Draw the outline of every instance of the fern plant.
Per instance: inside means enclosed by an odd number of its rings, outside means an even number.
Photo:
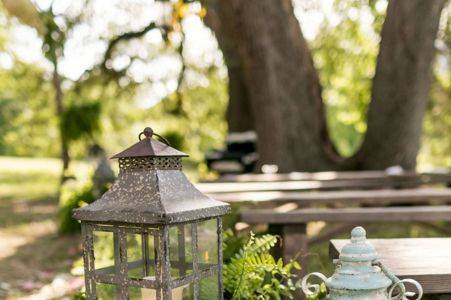
[[[251,233],[249,240],[224,266],[223,275],[225,288],[232,300],[247,299],[263,300],[270,299],[281,299],[285,297],[292,299],[294,290],[298,288],[299,282],[294,281],[294,274],[292,274],[292,269],[301,269],[300,265],[295,261],[284,264],[282,259],[275,260],[269,251],[274,247],[278,241],[278,237],[268,234],[258,237]]]

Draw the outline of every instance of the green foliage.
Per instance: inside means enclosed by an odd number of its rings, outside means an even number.
[[[43,70],[36,66],[18,61],[13,58],[13,62],[14,66],[10,69],[4,69],[0,68],[0,155],[36,156],[38,154],[49,156],[53,156],[58,154],[58,150],[51,141],[57,139],[56,123],[54,117],[54,110],[52,105],[49,105],[49,99],[52,99],[52,88],[50,83],[46,81]]]
[[[81,292],[75,292],[77,293],[73,294],[71,299],[74,300],[85,300],[86,298],[86,297],[85,293],[80,291]]]
[[[53,14],[53,10],[51,7],[49,10],[40,13],[41,19],[44,25],[45,31],[43,38],[42,50],[44,55],[48,60],[54,64],[58,64],[58,60],[63,54],[67,33],[63,30],[56,24],[55,19],[56,16]]]
[[[293,281],[294,277],[292,273],[292,268],[300,270],[300,266],[296,261],[292,261],[284,265],[282,258],[276,261],[270,253],[271,248],[275,246],[277,242],[277,237],[267,234],[257,238],[252,232],[249,240],[230,260],[230,262],[224,265],[224,286],[227,292],[231,294],[233,299],[282,299],[282,297],[287,297],[291,299],[292,295],[298,284]]]
[[[446,20],[439,29],[437,45],[441,45],[438,48],[433,78],[429,95],[429,101],[425,120],[423,126],[423,141],[422,146],[418,160],[420,166],[429,167],[438,167],[451,169],[451,95],[451,18],[443,18]],[[448,15],[450,10],[448,8]]]
[[[0,98],[0,136],[4,136],[8,132],[12,126],[9,125],[10,120],[14,120],[18,118],[21,112],[20,106],[22,105],[13,99],[9,98]],[[7,153],[8,151],[9,145],[5,142],[4,138],[0,138],[0,149]]]
[[[358,16],[363,13],[367,7],[362,5],[360,1],[336,1],[334,6],[339,14],[340,22],[336,25],[328,21],[324,22],[319,33],[311,45],[316,66],[318,70],[323,90],[323,96],[325,100],[327,109],[327,119],[330,130],[331,137],[341,155],[350,156],[356,152],[360,145],[366,129],[366,112],[371,97],[370,92],[372,79],[374,74],[378,45],[376,34],[371,27],[365,27],[360,19],[350,16],[349,12],[352,8]]]
[[[210,72],[206,79],[208,84],[200,86],[187,87],[182,90],[183,96],[183,115],[174,115],[167,111],[167,103],[175,100],[175,94],[163,99],[161,102],[145,111],[144,121],[148,122],[143,124],[151,124],[154,128],[155,132],[163,134],[169,133],[169,140],[177,134],[177,139],[183,136],[183,149],[189,153],[191,159],[197,162],[202,161],[206,152],[212,148],[222,146],[227,129],[227,125],[224,117],[227,105],[227,86],[225,80],[218,75],[217,72]]]
[[[79,232],[81,228],[79,223],[72,218],[72,210],[83,206],[92,203],[108,190],[114,179],[114,175],[103,180],[96,179],[96,171],[94,174],[87,177],[86,183],[80,186],[76,180],[73,180],[66,183],[61,187],[61,191],[59,207],[59,232],[65,234],[70,234]]]
[[[336,20],[325,20],[318,34],[310,44],[323,89],[323,94],[326,105],[327,119],[330,130],[331,137],[340,154],[347,156],[354,154],[359,148],[366,130],[366,113],[371,97],[371,86],[376,66],[379,38],[385,16],[385,11],[388,0],[370,0],[366,1],[354,0],[335,0],[333,8],[336,15]],[[429,97],[428,107],[424,122],[422,144],[422,148],[419,155],[419,167],[451,167],[451,137],[449,133],[451,129],[450,74],[449,68],[450,60],[451,23],[448,19],[441,27],[437,40],[438,50],[433,79]]]
[[[62,129],[66,136],[69,141],[75,141],[79,140],[83,138],[92,138],[94,134],[100,132],[100,125],[101,103],[98,101],[94,102],[82,103],[74,103],[65,109],[62,117],[61,122]]]
[[[229,228],[223,232],[224,240],[223,253],[223,257],[224,263],[229,263],[231,259],[235,256],[236,252],[237,254],[246,242],[246,237],[242,235],[236,234]]]
[[[81,227],[79,222],[72,218],[72,211],[73,209],[81,207],[82,205],[92,203],[96,198],[94,194],[92,184],[87,184],[79,190],[71,191],[67,192],[67,196],[63,194],[60,198],[60,205],[58,217],[59,219],[59,232],[63,234],[71,234],[80,232]]]
[[[310,300],[314,300],[325,299],[327,295],[327,289],[324,283],[321,283],[319,286],[319,290],[317,294],[309,296],[305,299]]]
[[[184,148],[184,137],[180,132],[173,130],[169,130],[171,131],[165,131],[162,135],[169,143],[171,146],[179,150],[183,150]]]
[[[428,167],[439,166],[437,167],[451,168],[451,100],[451,86],[450,82],[451,72],[449,74],[441,77],[437,76],[433,82],[430,94],[430,100],[428,104],[427,112],[423,127],[424,132],[422,149],[421,149],[419,157],[419,164]]]

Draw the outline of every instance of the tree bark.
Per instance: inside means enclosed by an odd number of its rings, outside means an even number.
[[[65,173],[69,166],[70,160],[68,145],[67,139],[62,127],[61,122],[63,115],[64,111],[63,100],[63,94],[61,86],[61,82],[60,77],[58,71],[58,64],[54,63],[53,79],[53,83],[55,94],[54,101],[55,99],[56,115],[58,120],[59,120],[58,124],[59,128],[60,140],[60,147],[62,164],[63,164],[61,181],[64,182],[65,177]]]
[[[228,72],[228,83],[229,101],[226,116],[229,132],[242,132],[255,129],[255,124],[250,105],[248,89],[244,81],[243,68],[236,44],[237,33],[240,29],[233,14],[233,10],[231,6],[223,2],[216,0],[207,1],[208,8],[205,20],[206,24],[212,29],[216,36],[219,46],[222,51],[224,59]]]
[[[420,146],[423,119],[427,103],[431,77],[431,67],[434,55],[434,43],[437,34],[441,12],[446,0],[391,0],[388,5],[386,19],[384,23],[375,77],[373,81],[372,94],[372,100],[369,107],[368,115],[367,132],[361,148],[355,157],[356,168],[363,169],[382,169],[395,165],[399,165],[406,169],[416,169],[416,159]]]
[[[244,82],[248,89],[250,102],[258,138],[258,148],[261,164],[277,164],[281,172],[296,170],[303,171],[325,170],[333,167],[337,157],[328,135],[318,76],[314,67],[311,55],[294,14],[291,0],[218,0],[220,8],[230,8],[230,19],[234,19],[236,29],[234,39],[242,66]]]

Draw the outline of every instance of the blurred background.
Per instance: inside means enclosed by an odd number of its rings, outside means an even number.
[[[279,0],[275,1],[175,0],[162,1],[146,0],[1,0],[0,9],[0,297],[50,299],[76,294],[82,286],[78,224],[70,219],[70,210],[101,195],[117,174],[117,166],[106,158],[137,141],[137,134],[148,124],[175,147],[190,154],[184,168],[193,181],[215,177],[226,169],[236,172],[271,172],[345,170],[381,170],[394,166],[409,170],[446,170],[451,168],[451,85],[450,50],[451,44],[450,5],[445,1],[397,1],[375,0]],[[232,151],[226,144],[242,144]],[[407,234],[415,235],[416,227],[410,227]]]

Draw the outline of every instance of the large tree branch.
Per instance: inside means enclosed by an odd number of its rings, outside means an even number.
[[[85,70],[85,72],[80,76],[80,80],[76,84],[76,89],[80,89],[82,83],[88,81],[91,75],[97,71],[99,71],[109,76],[118,78],[122,76],[125,70],[121,70],[117,71],[107,66],[108,63],[112,58],[117,46],[122,42],[128,41],[139,38],[143,36],[148,32],[154,29],[158,29],[162,31],[167,29],[160,26],[158,26],[155,22],[151,21],[147,26],[140,30],[136,31],[132,31],[121,34],[111,39],[108,43],[108,45],[102,60],[99,64],[95,65],[90,69]]]
[[[224,61],[227,67],[228,75],[228,92],[229,100],[226,115],[229,132],[242,132],[250,130],[255,130],[255,122],[252,114],[251,103],[249,97],[249,89],[246,85],[244,78],[242,61],[237,48],[237,33],[241,30],[231,5],[218,0],[210,0],[206,2],[208,7],[206,16],[204,20],[206,24],[215,34],[220,48],[223,54]]]
[[[161,29],[161,27],[158,27],[155,22],[152,21],[152,22],[142,29],[138,31],[135,31],[127,32],[117,36],[111,40],[109,42],[106,50],[104,56],[103,60],[100,65],[103,69],[107,69],[106,63],[112,58],[113,53],[118,44],[123,41],[128,41],[134,39],[139,38],[143,36],[148,32],[154,29]]]
[[[183,114],[185,113],[183,107],[183,95],[182,91],[183,83],[185,78],[185,74],[187,66],[184,54],[185,33],[183,29],[183,26],[181,26],[181,39],[180,44],[177,49],[177,52],[179,56],[181,64],[181,69],[178,76],[177,81],[177,85],[176,92],[177,102],[175,110],[175,112],[179,114]]]
[[[382,31],[380,49],[372,91],[372,99],[368,113],[368,127],[363,144],[356,156],[351,160],[351,164],[357,164],[357,168],[368,169],[383,169],[393,165],[399,165],[406,169],[414,169],[416,165],[416,159],[420,146],[422,125],[427,103],[431,79],[431,68],[435,51],[434,44],[437,34],[441,13],[446,1],[442,0],[390,0],[387,10],[387,14]]]

